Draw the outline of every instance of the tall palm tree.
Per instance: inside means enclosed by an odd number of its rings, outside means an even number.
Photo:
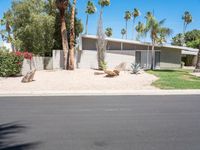
[[[148,32],[150,33],[150,37],[152,42],[152,46],[151,63],[151,69],[154,70],[155,68],[155,44],[158,44],[158,42],[160,39],[161,38],[168,36],[172,33],[172,30],[168,28],[163,27],[163,25],[165,21],[165,19],[161,20],[162,21],[157,21],[155,17],[153,16],[152,16],[147,19],[147,23],[145,29],[146,34]]]
[[[130,11],[126,11],[125,14],[124,18],[126,22],[126,40],[128,36],[128,28],[127,30],[128,26],[128,22],[131,18],[131,12]]]
[[[183,34],[182,41],[182,45],[185,45],[185,33],[188,26],[192,21],[193,19],[191,14],[189,13],[191,12],[185,11],[183,16],[182,17],[183,22],[184,20],[183,29]]]
[[[101,7],[101,15],[103,13],[103,9],[105,6],[109,6],[110,4],[110,0],[99,0],[98,3]]]
[[[88,0],[87,7],[85,13],[87,14],[86,23],[86,29],[85,34],[88,34],[88,25],[89,15],[94,14],[96,12],[96,8],[94,4],[91,0]]]
[[[124,35],[126,34],[126,29],[123,28],[121,31],[122,39],[124,39]]]
[[[183,17],[182,15],[183,22],[184,20],[183,33],[185,34],[187,27],[192,21],[193,19],[191,14],[189,13],[191,12],[185,11]]]
[[[76,4],[76,0],[73,0],[73,3],[71,12],[70,27],[70,43],[69,56],[69,60],[68,65],[69,63],[68,69],[70,70],[74,70],[74,51],[75,47],[74,49],[75,43],[75,12]]]
[[[111,37],[113,33],[113,32],[112,28],[109,27],[108,29],[107,27],[105,33],[107,37]]]
[[[132,34],[132,39],[134,39],[134,34],[135,26],[135,22],[136,18],[140,16],[141,13],[140,13],[139,9],[135,8],[134,9],[133,13],[132,11],[133,23],[133,34],[132,32],[133,36]]]
[[[67,53],[69,52],[67,52],[69,48],[68,44],[67,31],[66,27],[65,12],[68,7],[69,1],[70,0],[56,0],[56,5],[60,13],[61,25],[61,32],[62,42],[62,46],[64,54],[64,68],[67,69]]]
[[[154,17],[152,13],[153,12],[148,11],[145,16],[146,21],[147,21],[153,18]]]
[[[139,39],[144,33],[145,31],[145,25],[141,22],[139,21],[136,27],[135,28],[138,34],[137,38]]]
[[[11,11],[9,10],[6,12],[5,12],[2,19],[0,19],[0,26],[5,26],[5,29],[0,30],[0,35],[2,36],[2,40],[6,40],[7,42],[11,43],[12,49],[12,51],[15,51],[14,46],[14,39],[12,33],[12,26],[14,25],[13,18],[14,17]]]

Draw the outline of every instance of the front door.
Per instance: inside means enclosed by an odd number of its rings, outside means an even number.
[[[160,68],[160,52],[156,51],[155,54],[155,68],[158,69]]]

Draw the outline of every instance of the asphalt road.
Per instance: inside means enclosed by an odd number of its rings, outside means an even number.
[[[200,96],[192,96],[120,96],[68,97],[26,97],[0,98],[0,150],[200,150]]]

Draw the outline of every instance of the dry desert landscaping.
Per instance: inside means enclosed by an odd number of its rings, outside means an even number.
[[[34,81],[30,83],[21,83],[21,81],[22,77],[20,77],[0,78],[0,92],[8,92],[12,91],[17,92],[29,91],[27,92],[36,91],[62,91],[66,92],[75,91],[92,91],[99,90],[97,91],[118,90],[148,90],[157,89],[150,84],[158,78],[153,75],[148,74],[144,72],[140,74],[136,75],[132,74],[129,72],[121,72],[119,76],[113,78],[109,78],[105,77],[105,74],[101,74],[101,72],[99,71],[94,70],[90,69],[78,69],[74,71],[58,70],[60,71],[37,71],[34,78]]]

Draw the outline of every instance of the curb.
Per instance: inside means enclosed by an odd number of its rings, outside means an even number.
[[[132,96],[139,96],[158,95],[162,96],[163,95],[200,95],[200,90],[130,90],[126,91],[120,90],[110,90],[108,91],[28,91],[10,92],[6,91],[2,92],[0,92],[0,97],[12,97],[31,96],[121,96],[125,95]]]

